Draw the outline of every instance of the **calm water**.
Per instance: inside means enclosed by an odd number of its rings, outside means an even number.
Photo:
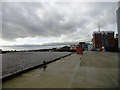
[[[25,50],[33,50],[40,49],[44,49],[57,48],[64,46],[65,45],[59,45],[55,46],[3,46],[0,48],[4,51],[11,50],[18,50],[16,51]]]
[[[39,65],[43,63],[43,61],[47,61],[45,62],[51,61],[62,56],[64,56],[70,54],[70,52],[18,52],[14,53],[10,53],[2,54],[2,73],[3,77],[13,73],[19,72],[28,68]]]

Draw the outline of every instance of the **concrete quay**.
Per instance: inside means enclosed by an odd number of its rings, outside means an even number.
[[[82,59],[79,59],[79,55],[75,54],[72,54],[72,55],[61,59],[55,62],[51,63],[46,66],[48,66],[46,70],[45,71],[41,68],[36,69],[23,74],[12,79],[4,82],[2,83],[3,88],[118,88],[118,53],[106,52],[85,51]]]

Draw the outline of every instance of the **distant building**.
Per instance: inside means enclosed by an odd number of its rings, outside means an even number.
[[[102,49],[103,46],[106,50],[107,50],[111,48],[114,48],[115,47],[115,43],[114,32],[112,31],[97,31],[93,33],[93,37],[92,41],[93,45],[93,48],[98,49]]]
[[[76,50],[77,45],[70,45],[70,50]]]
[[[118,51],[119,51],[118,42],[118,34],[116,34],[115,41],[115,50]]]
[[[92,48],[93,48],[90,43],[82,42],[77,43],[79,44],[74,45],[70,45],[70,50],[75,51],[76,51],[77,46],[80,45],[85,49],[83,50],[90,50],[90,52]]]
[[[88,51],[91,51],[93,48],[94,47],[90,44],[88,44]]]
[[[117,22],[118,34],[118,40],[119,52],[120,50],[120,2],[119,0],[118,7],[118,8],[116,12],[117,16]]]
[[[2,49],[0,49],[0,54],[2,54]]]
[[[101,48],[102,46],[101,33],[99,32],[94,32],[93,35],[93,39],[92,40],[93,44],[93,48]]]
[[[84,42],[79,42],[79,46],[80,45],[84,48],[86,43]]]

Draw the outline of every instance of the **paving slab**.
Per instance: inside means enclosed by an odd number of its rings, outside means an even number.
[[[79,59],[79,55],[75,54],[72,55],[61,59],[48,65],[46,70],[45,71],[41,68],[36,69],[29,72],[25,73],[10,80],[3,82],[3,88],[117,88],[118,86],[118,55],[117,53],[105,52],[95,52],[85,51],[82,59]]]

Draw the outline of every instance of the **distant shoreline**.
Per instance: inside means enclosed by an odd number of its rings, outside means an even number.
[[[30,50],[19,50],[21,51],[16,50],[12,50],[2,51],[1,49],[0,54],[8,53],[10,53],[14,52],[12,53],[17,52],[44,52],[42,51],[49,52],[76,52],[74,50],[66,49],[60,49],[63,47],[59,48],[55,48],[47,49],[42,49]]]

